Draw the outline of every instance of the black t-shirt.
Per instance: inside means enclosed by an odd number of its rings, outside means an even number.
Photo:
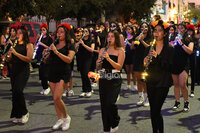
[[[144,61],[143,63],[144,59],[145,49],[146,49],[144,45],[143,45],[141,41],[140,40],[140,44],[138,46],[137,48],[136,46],[135,53],[133,61],[133,67],[134,65],[133,70],[136,71],[143,71],[144,65]],[[146,39],[145,37],[144,42],[146,42],[148,45],[150,43],[150,39]]]
[[[42,57],[42,53],[45,48],[43,45],[39,45],[36,53],[36,58],[39,62],[40,61]],[[52,38],[49,36],[46,37],[41,39],[41,42],[48,46],[50,46],[53,42]]]
[[[89,51],[83,46],[82,45],[81,43],[79,46],[79,49],[77,54],[80,55],[81,58],[87,58],[92,57],[93,53]],[[86,40],[83,39],[84,44],[88,46],[89,47],[91,47],[91,43],[92,44],[95,42],[91,40],[90,39]]]

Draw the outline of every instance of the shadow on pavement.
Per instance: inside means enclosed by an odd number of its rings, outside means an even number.
[[[141,111],[137,111],[131,112],[129,116],[132,118],[127,121],[131,121],[133,125],[134,124],[137,124],[137,121],[146,120],[146,119],[150,119],[150,111],[148,110],[139,110]]]
[[[198,114],[199,115],[195,115],[184,118],[180,118],[179,120],[181,123],[177,125],[181,126],[189,128],[187,129],[189,130],[193,133],[199,133],[199,130],[197,129],[200,129],[200,115]]]

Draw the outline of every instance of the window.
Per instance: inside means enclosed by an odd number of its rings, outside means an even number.
[[[40,33],[40,26],[41,25],[35,24],[33,25],[37,35],[38,34]]]
[[[34,35],[30,24],[23,24],[27,26],[30,38],[31,37],[35,36]]]

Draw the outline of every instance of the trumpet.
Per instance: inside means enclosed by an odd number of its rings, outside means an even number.
[[[110,43],[111,42],[108,42],[103,52],[102,53],[101,57],[100,58],[100,62],[98,62],[96,68],[95,72],[92,72],[92,71],[88,73],[88,77],[92,82],[96,83],[100,78],[100,74],[98,73],[100,73],[99,69],[100,71],[102,61],[104,60],[103,54],[108,50]]]
[[[50,46],[44,54],[40,61],[40,63],[44,61],[44,60],[50,52],[51,51]],[[53,43],[54,44],[56,44],[58,42],[59,38],[58,36]]]
[[[148,71],[148,67],[150,63],[152,58],[151,51],[153,51],[154,47],[154,46],[156,43],[156,38],[157,38],[156,36],[153,40],[151,45],[150,46],[149,52],[148,55],[149,58],[147,62],[143,73],[142,74],[141,81],[146,82],[146,77],[148,76],[147,69]]]
[[[12,45],[11,45],[8,51],[5,53],[3,54],[6,54],[2,60],[1,64],[0,65],[0,70],[3,70],[4,67],[6,62],[9,57],[9,51],[11,47],[14,48],[16,46],[17,42],[17,41],[16,39],[12,47]]]
[[[147,28],[144,28],[140,34],[139,35],[138,39],[135,41],[134,42],[134,47],[138,47],[139,43],[140,45],[140,40],[145,30],[146,32]]]

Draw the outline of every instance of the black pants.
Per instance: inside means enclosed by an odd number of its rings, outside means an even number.
[[[39,69],[39,79],[41,80],[41,84],[44,90],[48,88],[49,87],[48,82],[47,78],[48,80],[48,72],[49,68],[48,65],[47,65],[43,63],[41,63]]]
[[[163,116],[162,118],[161,109],[163,104],[168,94],[169,90],[169,88],[163,88],[149,87],[147,86],[148,99],[149,99],[150,106],[151,120],[153,131],[153,133],[163,133],[164,131]]]
[[[99,84],[100,99],[101,105],[101,109],[102,117],[104,132],[109,132],[111,127],[114,128],[119,125],[120,118],[118,114],[118,109],[116,103],[115,105],[118,96],[120,92],[122,80],[120,79],[114,79],[110,80],[104,79],[100,79]]]
[[[85,92],[91,92],[92,88],[91,89],[90,78],[89,80],[88,75],[90,68],[92,60],[92,57],[88,57],[90,58],[83,58],[79,59],[79,64],[80,62],[79,67],[81,76],[82,84],[82,91]]]
[[[12,109],[10,118],[16,117],[14,118],[20,118],[24,115],[27,114],[28,111],[26,105],[23,91],[27,83],[29,76],[30,72],[29,67],[22,67],[24,68],[23,71],[17,72],[12,72],[11,77],[12,94]]]

